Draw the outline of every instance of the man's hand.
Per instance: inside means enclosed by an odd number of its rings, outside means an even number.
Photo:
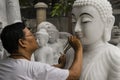
[[[82,49],[82,44],[81,44],[79,39],[75,36],[70,36],[68,39],[69,43],[74,49],[76,51],[80,49]]]
[[[65,54],[59,53],[62,55],[59,57],[58,64],[52,66],[60,68],[64,68],[66,62],[66,58]]]
[[[61,56],[59,58],[58,63],[64,66],[66,62],[66,55],[61,53],[60,52]]]

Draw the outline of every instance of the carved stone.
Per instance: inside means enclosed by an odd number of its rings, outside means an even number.
[[[20,22],[21,20],[20,10],[19,1],[17,0],[0,0],[0,22],[2,22],[2,27],[7,26],[5,25],[11,24],[15,22]]]
[[[119,80],[120,78],[120,49],[117,47],[108,43],[111,37],[111,31],[115,20],[113,15],[112,14],[112,8],[110,4],[107,0],[76,0],[73,5],[73,13],[75,17],[76,21],[75,32],[77,37],[81,40],[83,47],[83,59],[82,72],[79,80]],[[67,60],[65,68],[69,68],[72,63],[74,54],[74,50],[72,48],[68,50],[67,55]]]
[[[38,61],[50,64],[53,64],[54,59],[53,50],[52,48],[48,46],[48,44],[49,36],[46,30],[44,29],[40,29],[37,33],[36,31],[36,35],[39,46],[39,50],[38,48],[35,52],[35,61]]]
[[[54,63],[58,63],[58,59],[59,59],[60,53],[63,53],[63,49],[65,44],[67,40],[66,36],[63,37],[63,38],[59,38],[59,31],[57,30],[56,26],[49,22],[46,21],[42,22],[38,25],[38,27],[37,27],[37,31],[40,31],[41,29],[45,29],[48,33],[49,34],[49,40],[48,40],[48,43],[47,43],[49,47],[51,47],[53,51],[53,56],[54,56],[54,62],[53,62],[53,65]],[[61,36],[63,36],[61,35]],[[64,33],[65,34],[65,33]],[[64,38],[64,39],[63,39]]]

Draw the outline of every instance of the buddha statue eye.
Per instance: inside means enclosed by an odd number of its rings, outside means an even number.
[[[85,17],[87,18],[82,18],[81,21],[83,23],[87,23],[92,21],[92,19]]]

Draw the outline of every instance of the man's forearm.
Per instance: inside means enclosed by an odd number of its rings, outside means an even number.
[[[73,61],[72,65],[69,70],[70,73],[69,74],[70,78],[69,76],[67,80],[78,80],[80,76],[82,68],[82,49],[79,50],[78,49],[75,53],[74,61]]]
[[[51,65],[58,68],[62,68],[65,67],[61,64],[54,64],[56,65]]]

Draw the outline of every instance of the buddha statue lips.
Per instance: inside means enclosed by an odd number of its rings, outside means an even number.
[[[84,34],[81,32],[77,32],[75,33],[76,37],[80,39],[84,37]]]

